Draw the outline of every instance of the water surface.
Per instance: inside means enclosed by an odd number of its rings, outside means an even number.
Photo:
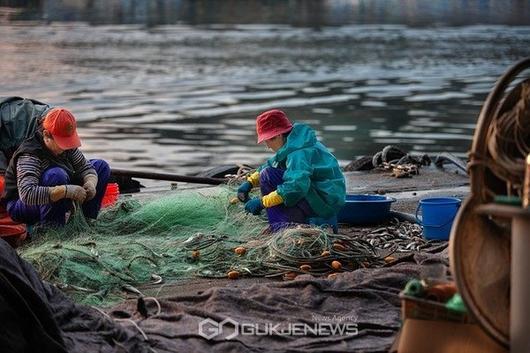
[[[74,21],[42,19],[44,8],[28,22],[10,15],[0,25],[0,96],[15,95],[30,97],[71,109],[79,120],[84,152],[89,156],[109,159],[114,167],[173,172],[187,174],[225,163],[259,163],[272,153],[255,143],[254,118],[263,110],[280,107],[294,120],[310,123],[317,130],[320,138],[344,164],[356,156],[374,153],[387,144],[396,144],[416,153],[448,151],[464,156],[469,148],[480,107],[498,76],[511,64],[530,54],[530,28],[514,20],[515,25],[497,24],[492,17],[487,24],[471,24],[436,23],[428,25],[413,23],[369,23],[341,16],[337,2],[325,12],[331,20],[303,23],[283,23],[231,23],[217,19],[211,24],[201,17],[190,20],[171,19],[143,21],[141,16],[118,21],[89,21],[81,16]]]

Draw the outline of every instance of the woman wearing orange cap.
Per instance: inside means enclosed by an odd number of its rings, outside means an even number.
[[[308,223],[309,219],[313,217],[324,219],[333,218],[344,204],[345,194],[345,181],[336,159],[316,137],[315,131],[305,124],[299,123],[291,124],[285,113],[279,110],[270,110],[259,115],[256,120],[256,127],[258,138],[258,144],[263,142],[276,153],[238,188],[238,198],[245,203],[245,209],[252,214],[259,215],[264,208],[266,210],[271,230],[276,231],[292,223]],[[252,188],[260,185],[262,196],[251,199],[247,196]]]
[[[24,141],[16,151],[11,159],[5,175],[5,187],[3,198],[7,203],[7,211],[13,220],[27,224],[48,223],[59,225],[64,225],[66,221],[66,214],[72,207],[72,200],[82,205],[82,209],[85,216],[91,218],[97,217],[110,173],[110,168],[104,160],[87,160],[78,148],[81,144],[76,128],[76,122],[74,117],[68,110],[61,108],[53,108],[46,113],[41,125],[32,137]]]

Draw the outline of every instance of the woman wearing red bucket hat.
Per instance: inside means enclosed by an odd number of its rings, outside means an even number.
[[[67,212],[71,210],[73,201],[82,204],[82,211],[86,217],[93,218],[97,217],[110,173],[110,166],[103,160],[87,160],[78,148],[82,145],[77,132],[75,117],[68,110],[61,108],[51,108],[45,115],[33,136],[25,140],[14,153],[5,174],[5,187],[2,199],[7,205],[7,210],[12,219],[18,222],[29,224],[41,223],[59,225],[65,225]]]
[[[256,120],[257,142],[264,143],[276,153],[238,188],[238,198],[245,203],[245,209],[250,213],[257,215],[264,209],[266,210],[271,230],[276,231],[294,223],[308,223],[310,218],[317,217],[323,219],[333,218],[344,204],[345,194],[345,181],[336,159],[321,142],[317,140],[315,132],[310,126],[300,123],[291,123],[284,112],[280,110],[270,110],[259,115]],[[248,195],[252,188],[259,185],[263,196],[250,199]]]

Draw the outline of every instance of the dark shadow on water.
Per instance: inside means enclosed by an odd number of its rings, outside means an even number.
[[[96,25],[101,24],[142,24],[149,27],[153,26],[182,23],[187,24],[287,24],[295,26],[312,27],[352,24],[403,24],[412,26],[443,25],[501,24],[510,25],[528,25],[530,21],[530,2],[526,0],[369,0],[350,1],[296,0],[291,1],[279,0],[159,0],[154,1],[144,0],[28,0],[24,1],[0,0],[0,6],[19,7],[24,10],[8,17],[18,20],[81,21]]]

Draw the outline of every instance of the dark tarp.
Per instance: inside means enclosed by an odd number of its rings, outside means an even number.
[[[136,331],[131,331],[107,319],[94,309],[72,303],[64,294],[54,287],[40,280],[34,269],[19,257],[6,241],[0,240],[0,352],[21,353],[38,352],[42,353],[61,352],[149,352],[150,350]]]
[[[0,171],[4,173],[14,152],[26,138],[33,136],[41,118],[51,107],[46,104],[35,100],[19,97],[0,97]]]
[[[129,301],[116,307],[110,314],[131,315],[148,337],[156,352],[367,352],[386,352],[390,347],[400,326],[400,303],[398,295],[409,279],[417,277],[445,277],[447,270],[447,257],[443,254],[430,254],[424,253],[405,258],[395,266],[377,269],[364,269],[342,274],[334,280],[318,279],[308,275],[299,277],[293,281],[253,285],[246,288],[223,287],[210,289],[197,295],[178,296],[178,287],[175,287],[175,296],[159,300],[161,307],[161,313],[156,315],[158,309],[154,301],[145,299],[145,309],[142,302]],[[289,336],[237,336],[229,340],[224,339],[234,331],[234,326],[228,324],[223,326],[227,331],[208,340],[199,335],[199,323],[207,317],[218,323],[229,318],[241,324],[256,324],[263,329],[268,323],[281,325],[277,329],[289,329],[289,323],[305,323],[314,328],[315,323],[329,322],[356,323],[359,331],[356,336]],[[147,313],[148,318],[142,318],[138,311]],[[205,328],[205,333],[211,333],[210,329],[209,323]]]
[[[0,149],[3,150],[19,146],[26,138],[33,136],[38,124],[38,120],[50,109],[49,105],[32,99],[17,97],[0,97]]]
[[[444,277],[447,270],[447,254],[419,254],[402,258],[395,266],[376,269],[363,269],[339,275],[335,280],[319,279],[306,275],[289,282],[275,282],[253,285],[245,288],[229,287],[214,287],[196,295],[178,296],[179,288],[173,287],[176,295],[159,299],[160,314],[154,299],[130,300],[115,307],[108,313],[114,318],[120,317],[121,321],[113,321],[93,308],[74,304],[53,286],[40,281],[35,271],[15,254],[6,242],[0,240],[0,352],[7,352],[250,352],[384,352],[388,350],[400,326],[400,305],[398,294],[409,279],[417,277]],[[313,327],[315,323],[357,324],[358,334],[349,336],[321,336],[239,335],[230,340],[225,339],[234,326],[224,325],[225,331],[209,340],[199,335],[199,323],[206,318],[219,322],[228,318],[244,324],[258,324],[262,331],[265,324],[276,325],[276,330],[285,330],[291,324]],[[211,326],[205,325],[204,333],[211,333]],[[149,341],[144,340],[144,333]]]

